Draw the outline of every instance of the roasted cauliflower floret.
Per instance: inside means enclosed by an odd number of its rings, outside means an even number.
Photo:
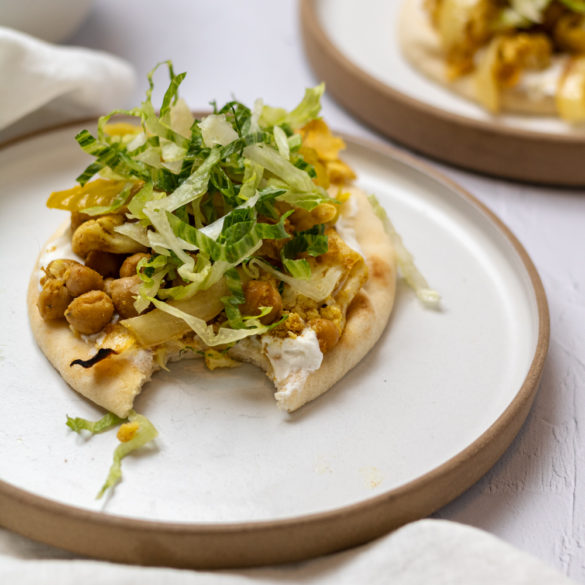
[[[114,306],[112,301],[108,295],[104,292],[99,290],[92,290],[81,295],[72,300],[65,312],[65,317],[71,327],[81,334],[89,335],[97,333],[102,330],[111,319],[114,312]]]

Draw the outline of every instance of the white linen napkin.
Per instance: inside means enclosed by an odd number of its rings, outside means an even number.
[[[77,585],[82,582],[97,585],[128,585],[136,583],[143,585],[249,585],[254,582],[264,585],[274,584],[339,585],[374,585],[381,584],[404,585],[570,585],[574,582],[539,561],[481,530],[449,521],[428,519],[412,523],[374,542],[352,550],[292,565],[234,571],[192,571],[163,568],[137,567],[89,560],[54,558],[61,552],[0,530],[0,583],[18,583],[22,585]]]
[[[101,115],[112,109],[125,106],[135,86],[135,73],[128,63],[109,54],[79,47],[57,46],[5,27],[0,27],[0,140],[6,140],[12,137],[72,120]]]

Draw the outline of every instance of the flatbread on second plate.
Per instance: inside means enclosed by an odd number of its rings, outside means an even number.
[[[473,73],[452,80],[448,79],[445,55],[437,33],[432,27],[429,16],[425,11],[421,0],[404,0],[401,6],[397,28],[398,41],[403,55],[417,71],[451,91],[473,102],[480,103]],[[523,114],[545,116],[558,114],[555,95],[563,67],[567,56],[553,56],[551,67],[542,71],[524,72],[520,82],[511,87],[501,88],[499,98],[501,111]]]

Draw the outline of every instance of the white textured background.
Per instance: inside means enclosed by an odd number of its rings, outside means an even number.
[[[521,433],[498,464],[483,479],[460,498],[435,515],[479,527],[549,563],[577,581],[585,583],[585,296],[585,192],[522,185],[478,176],[441,165],[435,165],[486,204],[511,228],[533,259],[547,290],[551,316],[551,345],[541,387],[533,409]],[[221,103],[234,93],[238,99],[250,102],[261,94],[267,104],[291,106],[298,102],[302,88],[318,83],[303,55],[295,0],[206,1],[194,0],[97,0],[89,20],[69,42],[109,51],[129,60],[136,67],[140,81],[155,62],[171,57],[178,71],[189,71],[181,93],[193,108],[207,109],[211,94]],[[333,128],[355,135],[384,141],[341,110],[329,96],[324,99],[324,114]],[[23,555],[67,556],[16,537],[6,545],[21,549]],[[143,98],[143,86],[138,87],[134,101]]]

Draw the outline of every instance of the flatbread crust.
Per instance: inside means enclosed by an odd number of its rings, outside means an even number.
[[[400,11],[397,29],[398,41],[403,55],[413,67],[430,79],[446,87],[453,92],[469,100],[478,103],[476,95],[473,76],[469,75],[451,81],[446,78],[445,58],[438,36],[434,30],[420,0],[403,0]],[[552,66],[547,71],[527,73],[524,76],[525,81],[511,88],[507,88],[501,92],[501,109],[506,112],[542,116],[557,115],[554,92],[566,59],[564,56],[554,57]]]
[[[364,255],[369,272],[367,281],[348,308],[346,327],[338,344],[329,352],[325,354],[321,368],[309,375],[301,393],[289,398],[283,398],[280,406],[286,410],[291,411],[316,398],[328,390],[349,371],[358,364],[380,338],[388,322],[394,303],[396,292],[396,261],[394,249],[381,221],[375,214],[365,194],[354,187],[351,191],[356,200],[357,210],[354,220],[354,227],[356,238]]]
[[[367,281],[348,308],[346,326],[338,344],[325,355],[321,366],[317,371],[310,373],[301,391],[290,394],[280,393],[278,386],[276,396],[279,407],[290,412],[321,395],[329,389],[364,357],[380,337],[388,321],[394,303],[396,288],[396,261],[392,243],[380,220],[375,214],[365,194],[355,187],[347,187],[355,201],[351,219],[356,238],[367,263],[369,274]],[[152,351],[141,349],[125,354],[111,356],[88,369],[70,365],[74,359],[88,359],[95,354],[96,348],[71,330],[66,321],[44,321],[36,306],[40,290],[39,282],[41,253],[30,281],[27,301],[32,332],[40,348],[67,383],[75,390],[90,400],[121,417],[127,416],[136,397],[158,366]],[[238,351],[238,344],[231,353],[240,359],[253,363],[267,371],[271,370],[268,361],[260,352]],[[65,223],[49,240],[43,250],[50,249],[68,228]],[[347,211],[348,202],[344,206]]]
[[[150,378],[155,368],[153,352],[141,349],[120,355],[113,355],[91,367],[86,369],[79,365],[71,366],[71,362],[76,359],[86,360],[92,357],[97,351],[93,344],[88,343],[80,336],[72,331],[65,320],[46,321],[41,316],[37,307],[37,301],[39,297],[40,261],[46,250],[50,250],[54,244],[70,228],[67,220],[44,246],[38,258],[29,283],[27,303],[31,329],[39,347],[64,380],[76,391],[90,400],[121,417],[126,417],[131,409],[135,398],[140,392],[141,388]]]

